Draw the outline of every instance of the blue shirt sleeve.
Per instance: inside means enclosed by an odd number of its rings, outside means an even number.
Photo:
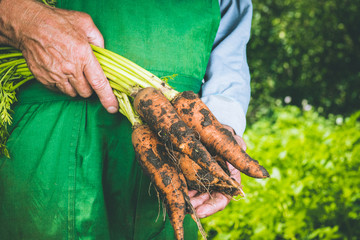
[[[246,46],[249,40],[252,15],[252,5],[251,0],[219,0],[221,15],[221,19],[218,31],[214,42],[212,51],[204,79],[204,83],[202,89],[202,99],[220,122],[230,126],[235,130],[236,134],[242,136],[245,130],[246,122],[245,117],[250,99],[250,75],[246,55]]]

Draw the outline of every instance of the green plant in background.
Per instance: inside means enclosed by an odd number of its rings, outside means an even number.
[[[295,106],[275,107],[272,117],[260,120],[247,129],[244,137],[247,144],[249,153],[263,162],[266,167],[270,169],[271,179],[259,182],[242,175],[242,183],[248,198],[232,203],[223,211],[203,220],[204,228],[209,234],[209,239],[349,239],[355,239],[360,236],[360,179],[359,175],[360,165],[360,110],[347,119],[334,116],[326,119],[312,110],[308,111],[302,111]]]
[[[301,107],[304,98],[325,116],[329,113],[348,115],[359,109],[360,97],[360,33],[359,22],[360,0],[345,0],[341,1],[329,0],[301,0],[253,0],[254,9],[251,38],[248,47],[248,58],[252,79],[252,98],[248,116],[250,124],[263,116],[270,115],[269,109],[274,105],[276,99],[282,100],[287,96],[291,97],[291,104]]]

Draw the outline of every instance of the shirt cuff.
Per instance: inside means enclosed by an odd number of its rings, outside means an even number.
[[[245,130],[246,124],[246,120],[245,113],[240,103],[236,101],[231,99],[231,98],[220,95],[212,95],[206,96],[201,98],[202,100],[207,106],[221,124],[224,124],[232,127],[237,135],[242,136]]]

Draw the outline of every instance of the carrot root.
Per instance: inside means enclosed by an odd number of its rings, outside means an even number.
[[[236,188],[240,188],[240,185],[234,180],[229,177],[222,169],[212,157],[203,144],[197,139],[194,131],[188,127],[186,123],[181,119],[172,105],[161,92],[153,88],[145,88],[138,92],[134,100],[134,107],[141,117],[147,122],[154,132],[158,133],[159,138],[171,149],[174,149],[188,155],[192,159],[198,164],[209,171],[215,176],[230,184]]]
[[[184,239],[184,235],[183,222],[186,214],[187,206],[186,198],[188,198],[183,189],[187,187],[183,185],[183,181],[179,177],[177,170],[166,161],[166,148],[158,141],[156,136],[147,125],[142,125],[133,129],[132,140],[138,162],[139,162],[145,174],[147,174],[151,179],[160,195],[165,201],[169,218],[174,230],[176,239],[180,240]]]
[[[222,126],[208,108],[201,100],[198,95],[190,91],[186,91],[179,94],[176,98],[171,101],[173,105],[179,115],[185,123],[200,134],[202,142],[211,153],[215,155],[219,155],[232,164],[237,169],[250,177],[259,178],[266,178],[270,176],[266,169],[248,155],[237,143],[231,132]]]

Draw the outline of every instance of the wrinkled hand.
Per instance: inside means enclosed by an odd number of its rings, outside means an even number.
[[[199,218],[204,218],[216,213],[224,209],[228,205],[231,200],[231,197],[227,195],[218,192],[214,192],[210,194],[208,193],[199,193],[195,190],[190,190],[189,193],[190,200],[193,206],[194,207]],[[227,163],[230,172],[230,176],[236,180],[237,182],[241,183],[241,179],[240,172],[236,169],[229,163]],[[231,127],[225,125],[223,126],[232,132],[236,140],[245,151],[246,149],[246,145],[244,141],[240,136],[236,135]]]
[[[91,49],[90,43],[100,47],[104,47],[104,41],[102,35],[94,24],[90,16],[85,13],[54,8],[46,6],[33,0],[2,0],[1,5],[0,14],[5,14],[2,29],[2,34],[9,39],[11,44],[21,50],[31,71],[38,80],[47,87],[54,90],[58,90],[72,97],[79,95],[85,98],[91,96],[93,91],[95,91],[104,107],[111,113],[117,112],[118,104],[107,79]]]

